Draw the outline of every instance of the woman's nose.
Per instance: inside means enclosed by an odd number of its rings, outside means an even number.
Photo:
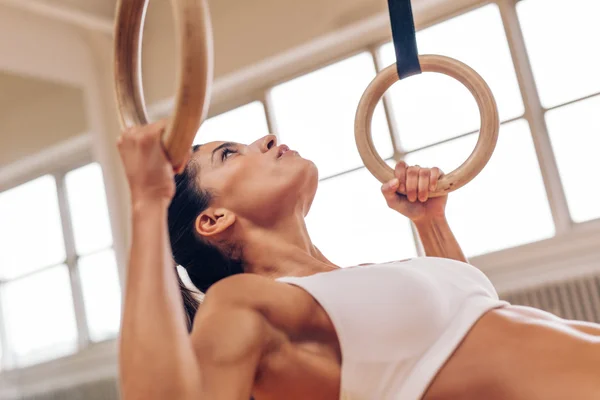
[[[270,134],[265,136],[254,143],[262,153],[265,153],[272,148],[277,145],[277,139],[275,135]]]

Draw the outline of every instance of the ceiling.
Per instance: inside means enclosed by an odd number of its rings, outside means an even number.
[[[116,9],[117,0],[27,0],[33,3],[43,3],[47,5],[62,9],[71,10],[91,15],[92,16],[108,20],[112,20],[114,17]],[[208,0],[209,5],[212,12],[221,12],[229,7],[235,6],[237,2],[242,0],[233,1],[227,0]],[[149,8],[152,8],[158,1],[163,2],[169,2],[172,0],[149,0]]]
[[[116,0],[35,0],[36,2],[43,3],[57,7],[71,9],[90,14],[99,17],[110,19],[114,17],[116,6]]]
[[[56,94],[62,91],[69,90],[78,90],[74,88],[29,76],[24,76],[0,71],[0,98],[0,110],[4,110],[3,113],[12,108],[25,105],[25,102],[45,96]]]

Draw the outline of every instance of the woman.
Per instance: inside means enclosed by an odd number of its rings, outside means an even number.
[[[435,188],[439,171],[397,164],[396,179],[381,188],[389,206],[414,220],[428,257],[402,262],[338,269],[311,242],[304,222],[317,188],[316,166],[268,135],[249,146],[217,142],[194,148],[184,172],[173,181],[173,170],[163,152],[159,138],[166,125],[164,121],[125,132],[118,144],[132,193],[133,235],[124,307],[120,361],[123,399],[142,399],[312,399],[600,399],[600,325],[566,320],[536,309],[513,306],[500,301],[485,275],[468,265],[444,218],[445,198],[428,199],[428,192]],[[173,267],[172,253],[177,263],[185,267],[193,283],[207,295],[196,313],[193,296],[185,292],[186,317]],[[394,194],[400,185],[409,192],[406,199]],[[354,218],[369,218],[368,210],[359,210]],[[188,335],[186,321],[194,326]]]

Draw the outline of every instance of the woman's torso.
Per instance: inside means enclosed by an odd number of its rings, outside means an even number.
[[[590,325],[571,323],[535,309],[507,306],[485,312],[452,349],[452,353],[437,369],[422,399],[529,399],[600,398],[600,329]],[[323,306],[305,289],[254,276],[241,276],[231,281],[231,293],[250,307],[259,308],[274,328],[273,344],[264,355],[257,374],[254,395],[256,400],[283,399],[381,399],[376,395],[363,394],[359,397],[340,395],[341,386],[358,385],[368,389],[369,379],[376,384],[378,372],[390,373],[383,368],[363,368],[365,376],[349,375],[341,362],[348,352],[340,340],[334,323]],[[391,353],[398,350],[405,351],[418,347],[423,340],[415,342],[414,336],[427,336],[428,332],[409,332],[411,336],[401,337],[407,333],[399,331],[396,345],[389,349]],[[386,347],[369,337],[368,330],[363,341],[355,343],[359,354],[377,353]],[[361,296],[366,290],[356,287],[356,298],[367,305],[371,299]],[[244,286],[244,292],[235,289],[236,284]],[[379,321],[367,315],[365,322]],[[398,395],[397,399],[410,398]],[[421,293],[428,297],[432,293]],[[354,382],[347,382],[349,376]],[[408,298],[419,294],[413,293]]]

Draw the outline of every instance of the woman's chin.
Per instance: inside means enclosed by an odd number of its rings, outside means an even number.
[[[301,159],[304,160],[306,162],[307,166],[307,167],[310,171],[310,172],[314,177],[314,178],[318,183],[319,176],[318,172],[318,168],[316,164],[312,161],[307,159]]]

